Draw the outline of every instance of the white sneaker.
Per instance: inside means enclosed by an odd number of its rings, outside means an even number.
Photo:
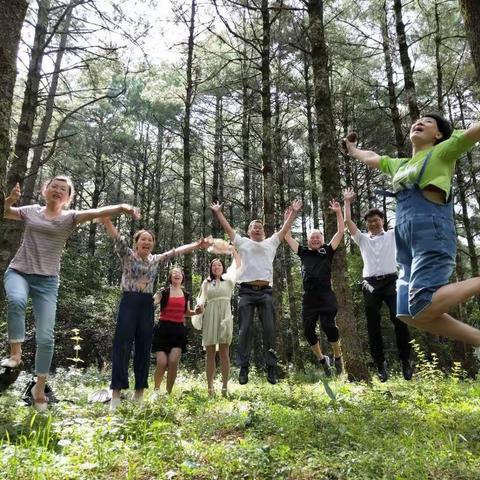
[[[150,397],[151,401],[155,402],[159,400],[162,396],[162,395],[159,389],[155,389]]]
[[[110,411],[113,411],[117,409],[117,408],[121,403],[121,399],[116,397],[114,399],[113,396],[110,402]]]

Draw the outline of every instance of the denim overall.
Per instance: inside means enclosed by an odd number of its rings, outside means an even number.
[[[434,293],[442,286],[447,284],[455,266],[456,248],[456,237],[453,206],[451,191],[448,200],[445,204],[438,204],[427,199],[423,194],[419,184],[428,162],[432,155],[431,151],[425,159],[415,182],[396,194],[397,204],[395,234],[397,252],[396,257],[400,269],[397,284],[397,316],[408,316],[415,317],[430,305]]]

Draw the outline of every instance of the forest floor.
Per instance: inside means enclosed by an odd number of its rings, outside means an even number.
[[[229,398],[208,397],[203,376],[181,371],[173,394],[153,400],[149,389],[141,406],[126,399],[113,414],[106,403],[89,403],[90,394],[108,385],[108,377],[93,371],[59,371],[50,382],[60,402],[50,407],[48,414],[37,414],[21,402],[21,390],[29,378],[21,375],[14,387],[0,397],[0,472],[3,479],[208,479],[313,479],[317,480],[364,479],[460,480],[480,478],[480,382],[476,380],[460,380],[460,372],[455,372],[447,378],[427,364],[419,367],[411,383],[396,375],[384,384],[375,379],[371,384],[349,383],[342,379],[331,380],[326,385],[324,377],[315,371],[291,375],[274,386],[267,383],[263,375],[252,374],[250,383],[242,387],[233,379]]]

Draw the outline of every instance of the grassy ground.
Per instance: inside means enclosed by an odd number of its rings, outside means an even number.
[[[203,378],[182,372],[173,395],[150,402],[150,391],[141,407],[126,400],[114,414],[109,413],[107,405],[88,403],[89,394],[107,384],[108,379],[93,372],[60,372],[50,381],[61,402],[51,408],[48,415],[37,415],[19,401],[19,391],[11,390],[0,398],[0,470],[7,479],[266,479],[415,479],[480,479],[480,383],[473,381],[458,381],[458,374],[446,379],[432,367],[424,366],[410,383],[394,377],[385,384],[349,384],[342,380],[331,381],[326,387],[319,374],[293,375],[274,386],[268,384],[263,377],[253,375],[249,384],[242,387],[232,381],[230,399],[208,398]],[[27,378],[19,378],[16,385],[19,390]]]

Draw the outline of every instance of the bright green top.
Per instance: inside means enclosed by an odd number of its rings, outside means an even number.
[[[474,145],[475,141],[468,139],[465,135],[465,131],[461,130],[455,130],[452,134],[450,138],[428,149],[419,152],[411,158],[392,158],[388,156],[382,156],[380,160],[380,170],[392,177],[393,190],[397,192],[415,183],[422,167],[423,161],[431,150],[432,154],[420,180],[419,187],[422,189],[429,185],[433,185],[444,191],[448,197],[451,187],[451,182],[454,172],[457,159]]]

